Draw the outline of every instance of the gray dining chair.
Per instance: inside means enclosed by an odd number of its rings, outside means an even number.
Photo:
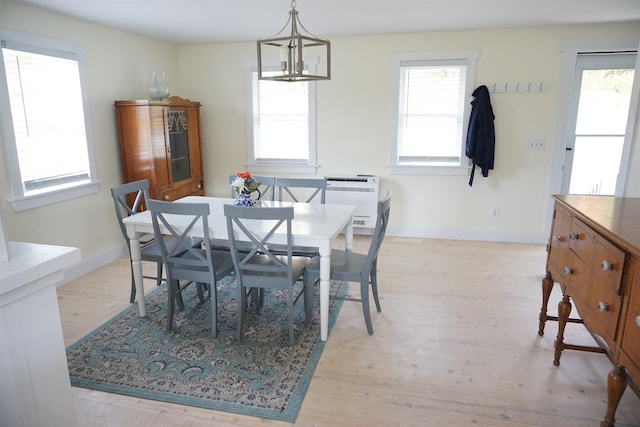
[[[335,281],[360,282],[360,298],[344,297],[345,300],[362,302],[362,309],[368,333],[373,334],[369,303],[369,286],[373,295],[377,311],[381,312],[377,286],[377,264],[379,251],[386,233],[390,214],[391,192],[387,192],[386,196],[378,202],[377,213],[377,218],[369,248],[366,254],[357,253],[349,250],[342,250],[332,249],[330,257],[330,278]],[[304,278],[305,286],[311,287],[319,280],[320,270],[320,257],[314,257],[305,269]]]
[[[279,178],[277,184],[279,193],[278,198],[279,201],[289,201],[307,203],[319,202],[324,205],[325,201],[327,184],[325,179],[307,178]],[[297,245],[293,249],[295,256],[303,256],[311,258],[319,254],[318,248]],[[281,247],[274,245],[271,250],[278,251],[282,251]]]
[[[148,181],[145,179],[120,185],[110,189],[115,209],[117,220],[128,249],[129,257],[131,262],[131,249],[130,242],[123,219],[129,216],[147,209],[149,198],[148,187],[149,189]],[[158,242],[153,235],[146,235],[140,237],[140,244],[141,260],[156,263],[156,276],[143,275],[143,279],[151,279],[155,280],[157,286],[161,285],[163,278],[163,262]],[[131,266],[131,282],[130,303],[135,302],[136,290],[133,272],[133,268]],[[165,237],[166,245],[171,247],[176,245],[176,241],[169,237]],[[185,252],[187,247],[179,247],[179,251]]]
[[[260,186],[258,188],[261,194],[260,199],[262,200],[275,201],[276,177],[274,176],[258,176],[252,175],[256,182],[260,182]],[[237,195],[234,189],[231,187],[231,198],[235,198]],[[236,177],[236,175],[229,175],[229,183],[231,184]]]
[[[244,313],[247,306],[247,296],[250,291],[255,296],[257,289],[261,294],[266,289],[278,289],[286,291],[289,329],[289,344],[293,345],[295,341],[294,332],[294,306],[302,295],[305,308],[305,326],[311,321],[309,308],[313,305],[312,286],[304,286],[300,292],[294,292],[294,285],[301,278],[309,259],[304,257],[294,257],[292,250],[292,220],[294,216],[294,207],[247,207],[224,205],[224,211],[238,289],[238,315],[237,338],[240,342],[243,333]],[[286,254],[274,254],[268,246],[275,232],[283,227],[286,231]],[[238,242],[249,241],[253,247],[248,253],[238,249]],[[255,304],[260,307],[261,297]]]
[[[205,203],[184,203],[149,200],[149,209],[152,215],[153,228],[156,238],[165,234],[169,235],[180,242],[189,242],[193,240],[192,234],[204,234],[201,245],[194,246],[187,244],[188,250],[183,253],[177,253],[161,241],[159,245],[164,263],[167,271],[167,306],[168,307],[166,330],[172,330],[176,302],[180,309],[184,309],[184,303],[182,297],[182,291],[191,284],[196,283],[199,300],[204,303],[203,290],[208,290],[211,302],[211,328],[213,337],[217,337],[217,282],[224,277],[232,273],[234,269],[233,262],[229,251],[213,250],[210,242],[208,218],[210,211],[209,205]],[[186,220],[179,226],[175,225],[175,216],[182,216]],[[174,218],[168,220],[169,215]],[[192,230],[199,229],[199,233]]]
[[[279,193],[278,198],[279,201],[284,201],[288,200],[296,202],[310,203],[314,202],[325,203],[327,183],[325,179],[321,178],[278,178],[277,183]]]

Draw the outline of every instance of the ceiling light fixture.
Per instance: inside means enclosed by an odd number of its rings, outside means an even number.
[[[331,76],[331,66],[330,41],[318,38],[310,33],[301,23],[296,8],[296,1],[292,0],[288,20],[284,27],[275,35],[267,39],[258,39],[257,44],[258,66],[258,80],[264,80],[285,81],[289,82],[319,80],[329,80]],[[269,64],[280,63],[278,72],[270,72]],[[316,67],[310,67],[310,58],[318,58]],[[285,31],[290,24],[291,26],[290,35],[284,35]],[[303,34],[298,30],[303,29]]]

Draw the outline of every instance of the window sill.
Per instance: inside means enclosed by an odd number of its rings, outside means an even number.
[[[469,175],[471,167],[469,166],[435,166],[413,165],[388,165],[387,170],[390,175],[439,175],[460,176]]]
[[[318,165],[306,165],[284,164],[273,164],[255,163],[247,164],[247,168],[253,173],[258,174],[317,174]]]
[[[99,189],[99,181],[92,182],[67,188],[23,196],[14,197],[9,200],[15,212],[19,212],[48,205],[85,196],[91,194],[97,193]]]

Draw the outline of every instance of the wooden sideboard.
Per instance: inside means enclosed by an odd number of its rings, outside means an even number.
[[[558,321],[558,331],[555,343],[554,365],[559,366],[562,350],[577,350],[605,353],[614,366],[608,376],[607,411],[600,427],[614,427],[616,408],[628,384],[639,396],[640,372],[640,198],[620,198],[600,196],[555,195],[554,200],[554,216],[548,248],[546,275],[542,282],[542,304],[539,320],[539,335],[543,335],[546,320]],[[564,342],[564,333],[567,323],[582,323],[595,339],[597,346],[574,345]],[[547,306],[554,282],[561,286],[563,297],[558,306],[558,316],[547,316]],[[579,317],[570,317],[573,304]]]

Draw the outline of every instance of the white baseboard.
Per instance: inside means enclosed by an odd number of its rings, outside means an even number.
[[[464,230],[412,228],[402,227],[390,227],[387,231],[387,235],[398,237],[421,238],[425,238],[451,240],[461,240],[494,242],[517,243],[542,244],[546,244],[548,240],[548,235],[541,233],[499,232]]]
[[[123,244],[112,248],[98,255],[88,259],[83,259],[80,263],[75,265],[64,271],[64,279],[56,286],[61,286],[90,272],[110,263],[123,256],[127,256],[128,250],[126,244]]]

